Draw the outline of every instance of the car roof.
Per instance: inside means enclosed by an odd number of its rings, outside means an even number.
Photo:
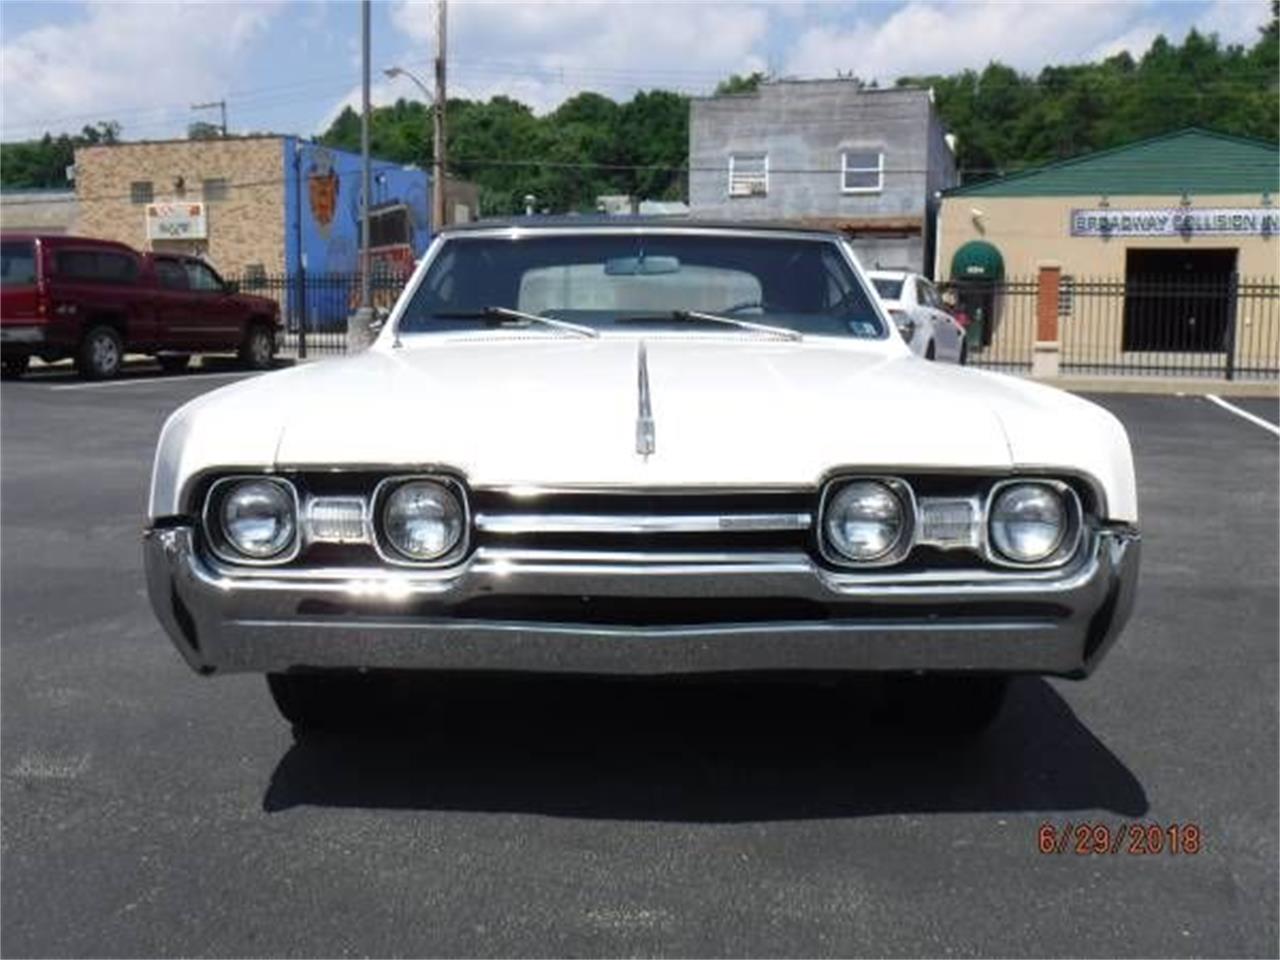
[[[889,269],[874,269],[866,271],[868,277],[873,278],[885,279],[904,280],[911,276],[915,275],[913,271]]]
[[[47,233],[29,231],[1,230],[0,238],[9,241],[39,241],[42,245],[95,245],[125,250],[136,254],[139,253],[127,244],[117,241],[108,239],[69,234]]]
[[[665,216],[564,215],[560,216],[524,216],[487,219],[448,226],[440,232],[444,235],[462,235],[478,232],[528,231],[535,232],[541,230],[563,232],[574,229],[595,232],[606,230],[656,232],[732,231],[736,233],[801,236],[818,239],[832,240],[845,237],[840,231],[777,221],[734,221]]]

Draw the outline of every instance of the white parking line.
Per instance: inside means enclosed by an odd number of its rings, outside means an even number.
[[[1280,437],[1280,428],[1264,419],[1225,401],[1216,395],[1206,394],[1206,398],[1217,405],[1263,428]]]
[[[107,388],[113,387],[145,385],[180,380],[195,383],[205,380],[232,377],[247,377],[259,375],[242,371],[228,371],[230,372],[156,377],[133,377],[95,382],[50,386],[49,390],[60,391]]]

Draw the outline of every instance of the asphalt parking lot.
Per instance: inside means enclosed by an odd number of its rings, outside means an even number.
[[[294,743],[257,676],[201,679],[188,670],[152,618],[141,579],[139,534],[154,442],[164,417],[180,403],[239,375],[227,371],[173,379],[133,373],[128,381],[90,387],[56,373],[0,387],[2,859],[0,952],[8,956],[725,955],[1275,956],[1277,945],[1278,447],[1275,434],[1200,397],[1095,396],[1126,423],[1136,448],[1145,544],[1139,603],[1127,633],[1088,682],[1021,680],[995,729],[977,748],[906,738],[862,719],[840,693],[808,687],[637,684],[620,688],[554,682],[469,684],[402,736]],[[1198,826],[1204,841],[1197,854],[1079,856],[1038,852],[1040,825],[1137,823]],[[1274,424],[1276,401],[1231,401]]]

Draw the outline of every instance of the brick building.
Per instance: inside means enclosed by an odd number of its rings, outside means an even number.
[[[306,142],[294,137],[270,135],[219,139],[124,143],[79,148],[75,157],[78,231],[86,235],[118,240],[140,249],[172,249],[205,256],[228,278],[294,273],[302,265],[312,274],[355,273],[359,263],[361,163],[359,155]],[[372,174],[371,245],[376,267],[405,267],[424,251],[432,233],[429,217],[430,180],[425,170],[374,160]],[[452,211],[457,220],[475,217],[474,200],[459,183]]]
[[[75,181],[80,210],[78,231],[85,235],[121,241],[139,249],[168,249],[204,255],[228,276],[238,275],[253,264],[268,272],[284,272],[287,262],[285,180],[287,137],[247,137],[235,139],[132,143],[83,147],[75,153]],[[192,224],[183,238],[163,239],[156,235],[155,205],[178,202],[201,205],[204,224]]]

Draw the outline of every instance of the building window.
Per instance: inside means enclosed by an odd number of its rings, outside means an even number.
[[[229,181],[225,178],[214,178],[202,180],[202,197],[205,202],[217,202],[226,201],[229,197]]]
[[[882,152],[866,151],[850,151],[842,154],[842,193],[869,193],[880,192],[883,186],[884,156]]]
[[[135,181],[130,183],[130,199],[133,204],[141,204],[152,203],[154,196],[153,185],[151,181]]]
[[[729,197],[753,197],[766,196],[768,192],[768,154],[731,154],[729,160]]]
[[[409,208],[403,204],[398,204],[378,209],[370,209],[370,248],[411,245],[413,237]]]

